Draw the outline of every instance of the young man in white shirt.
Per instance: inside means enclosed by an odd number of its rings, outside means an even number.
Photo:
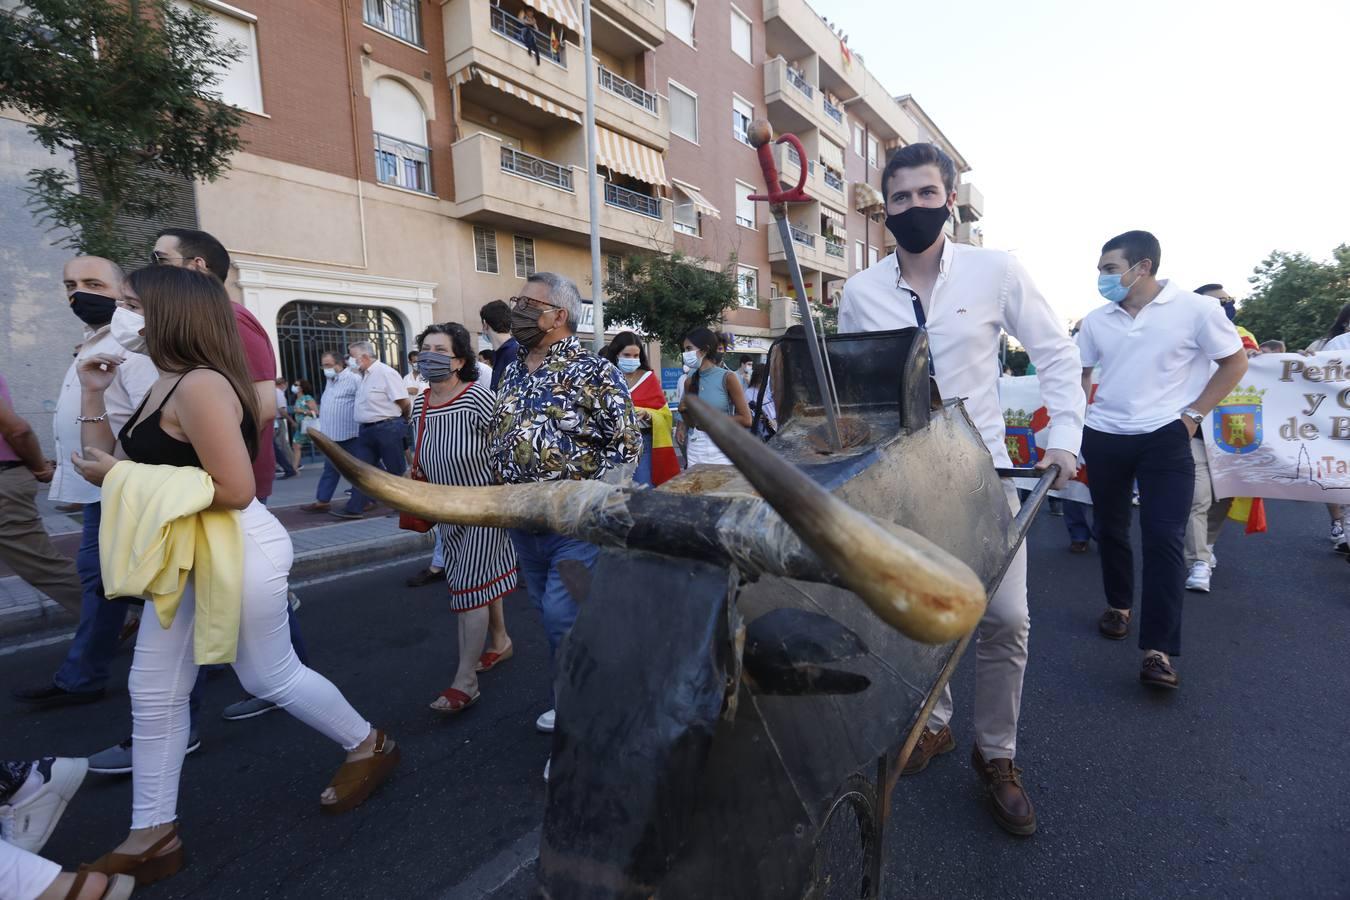
[[[361,374],[361,382],[357,391],[354,410],[359,431],[351,449],[352,455],[372,465],[381,465],[391,474],[402,475],[406,467],[403,443],[411,400],[401,375],[393,368],[378,360],[373,342],[363,341],[349,345],[349,361]],[[355,487],[346,506],[340,510],[332,510],[331,514],[340,518],[355,519],[363,517],[368,499]]]
[[[1055,486],[1062,487],[1076,474],[1085,399],[1079,379],[1081,361],[1060,320],[1017,260],[1005,252],[954,244],[942,233],[956,201],[956,166],[949,156],[932,144],[922,143],[900,148],[887,163],[882,180],[889,229],[898,241],[896,252],[847,280],[840,305],[839,332],[881,331],[918,326],[928,331],[933,374],[943,397],[961,398],[996,466],[1008,466],[1005,424],[997,393],[999,337],[1005,331],[1017,338],[1035,363],[1043,397],[1051,416],[1046,453],[1038,468],[1056,464],[1062,469]],[[995,822],[1013,834],[1032,834],[1037,826],[1035,812],[1015,765],[1017,727],[1029,636],[1025,546],[1014,559],[978,627],[973,764],[987,786]],[[935,755],[956,748],[949,725],[953,705],[949,688],[937,705],[904,773],[921,771]],[[1016,490],[1005,482],[1010,507],[1017,508]]]
[[[1134,591],[1134,569],[1130,535],[1133,484],[1138,481],[1143,564],[1139,645],[1144,654],[1139,680],[1147,686],[1175,689],[1180,683],[1170,657],[1179,654],[1185,568],[1183,541],[1192,506],[1195,470],[1191,444],[1205,416],[1236,386],[1248,367],[1240,336],[1218,303],[1156,278],[1160,261],[1160,243],[1147,231],[1129,231],[1105,243],[1098,264],[1098,290],[1110,302],[1085,316],[1078,335],[1084,390],[1090,385],[1094,366],[1100,366],[1097,389],[1088,412],[1082,450],[1091,470],[1089,481],[1108,606],[1097,626],[1104,637],[1121,641],[1128,635]]]

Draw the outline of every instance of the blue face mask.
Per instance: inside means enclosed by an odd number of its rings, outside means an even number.
[[[1107,300],[1114,303],[1121,303],[1126,299],[1133,284],[1126,286],[1121,283],[1123,276],[1136,266],[1131,266],[1125,273],[1117,274],[1100,274],[1098,280],[1098,291]]]
[[[623,373],[628,374],[634,372],[639,369],[641,363],[640,358],[628,357],[620,357],[617,361],[617,366]]]

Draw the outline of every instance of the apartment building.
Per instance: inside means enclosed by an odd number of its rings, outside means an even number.
[[[272,332],[285,373],[315,376],[321,351],[356,337],[371,337],[389,362],[398,362],[419,330],[434,321],[459,320],[474,328],[484,301],[514,296],[533,270],[568,274],[590,297],[589,205],[583,116],[587,83],[578,0],[177,0],[202,10],[246,52],[222,77],[221,96],[246,111],[245,148],[217,182],[196,185],[181,216],[222,238],[238,265],[230,287]],[[893,246],[881,223],[879,177],[888,150],[916,140],[937,140],[966,171],[969,166],[912,97],[891,95],[804,0],[592,0],[599,173],[603,178],[600,230],[606,272],[626,253],[680,251],[721,265],[735,256],[741,304],[725,317],[740,352],[763,353],[774,336],[796,321],[783,247],[765,206],[746,199],[765,185],[745,129],[760,116],[800,137],[807,159],[780,145],[774,153],[783,182],[795,184],[804,165],[811,202],[791,207],[792,238],[811,300],[832,301],[848,275],[870,264]],[[10,353],[34,346],[31,321],[59,295],[59,253],[27,222],[4,224],[11,246],[32,249],[6,265],[24,268],[8,317]],[[17,195],[34,150],[21,125],[0,115],[0,190]],[[977,241],[982,199],[972,185],[962,184],[956,240]],[[48,358],[29,364],[34,382],[57,384],[62,366]]]

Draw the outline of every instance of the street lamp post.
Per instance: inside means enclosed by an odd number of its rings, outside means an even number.
[[[601,280],[599,180],[597,176],[597,134],[595,116],[595,91],[597,79],[592,43],[592,23],[591,0],[583,0],[584,57],[586,77],[586,96],[585,119],[588,171],[588,184],[590,219],[590,246],[593,313],[593,349],[598,353],[604,346],[604,336],[603,285]]]

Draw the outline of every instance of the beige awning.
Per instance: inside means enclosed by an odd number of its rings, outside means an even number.
[[[698,188],[676,179],[671,179],[673,186],[688,197],[698,211],[715,219],[720,219],[720,211],[708,201],[701,193]]]
[[[661,152],[597,125],[597,161],[611,170],[625,174],[651,185],[668,185]]]
[[[855,182],[855,208],[861,212],[876,207],[884,207],[884,199],[879,190],[864,182]]]
[[[534,8],[541,14],[561,24],[567,29],[582,35],[582,24],[571,4],[570,0],[523,0],[526,4]],[[547,33],[546,27],[539,29]]]
[[[541,110],[577,124],[584,124],[580,115],[522,87],[504,79],[475,65],[471,65],[457,72],[453,78],[453,84],[457,87],[472,80],[477,79],[487,85],[523,100]]]
[[[844,172],[843,148],[822,137],[819,143],[819,155],[820,161],[830,168],[841,174]]]
[[[822,205],[820,208],[822,214],[832,222],[839,233],[846,232],[846,221],[844,216],[836,211],[826,206]]]

